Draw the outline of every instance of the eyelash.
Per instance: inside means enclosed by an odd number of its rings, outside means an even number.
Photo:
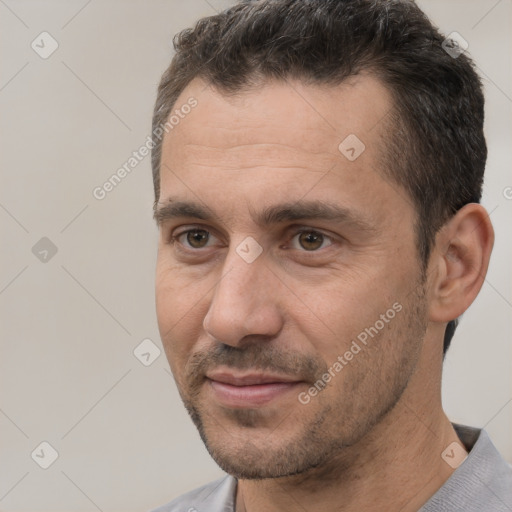
[[[317,253],[324,249],[326,249],[335,243],[334,237],[326,234],[321,231],[311,228],[303,227],[296,230],[293,234],[289,240],[293,240],[296,236],[305,233],[312,233],[320,235],[325,239],[328,239],[331,243],[326,247],[321,248],[314,250],[308,251],[304,249],[298,251],[306,254]],[[186,247],[177,240],[182,236],[194,231],[203,231],[211,235],[211,232],[206,229],[197,227],[189,229],[173,234],[169,238],[168,243],[174,246],[177,243],[182,246]],[[207,247],[197,249],[191,248],[179,249],[184,252],[197,253],[204,249],[207,249]]]

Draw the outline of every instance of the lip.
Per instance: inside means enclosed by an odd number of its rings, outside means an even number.
[[[253,373],[247,374],[235,374],[227,372],[213,372],[206,375],[208,383],[216,400],[223,405],[232,408],[249,408],[260,407],[274,400],[281,398],[297,387],[302,382],[287,376],[272,374]]]

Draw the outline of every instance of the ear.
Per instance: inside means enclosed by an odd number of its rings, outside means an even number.
[[[487,271],[494,240],[494,231],[487,212],[480,204],[470,203],[461,208],[441,229],[436,237],[436,243],[429,263],[430,299],[430,321],[446,323],[459,317],[470,305],[474,300],[482,287]]]

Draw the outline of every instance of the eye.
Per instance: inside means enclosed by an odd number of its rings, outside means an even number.
[[[211,234],[206,230],[197,228],[184,231],[173,236],[171,236],[170,241],[173,245],[177,241],[182,245],[189,248],[194,249],[201,249],[207,246]]]
[[[313,230],[302,230],[296,233],[292,239],[292,243],[293,248],[301,250],[301,248],[309,252],[324,248],[332,245],[332,238],[317,231]],[[301,247],[297,247],[297,244],[293,243],[295,239]],[[324,245],[325,241],[329,241],[328,245]]]
[[[303,229],[297,231],[291,239],[291,247],[302,252],[316,252],[333,244],[333,238],[318,231],[311,229]],[[207,243],[216,238],[207,230],[199,228],[195,228],[186,230],[171,236],[168,242],[172,245],[177,243],[189,251],[200,250],[212,245]]]

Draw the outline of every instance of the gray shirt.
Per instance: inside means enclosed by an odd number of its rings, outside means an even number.
[[[453,424],[459,438],[465,446],[469,455],[444,484],[421,508],[418,512],[512,512],[512,466],[503,459],[484,430]],[[229,475],[183,495],[169,503],[151,512],[235,512],[235,504],[237,480]]]

